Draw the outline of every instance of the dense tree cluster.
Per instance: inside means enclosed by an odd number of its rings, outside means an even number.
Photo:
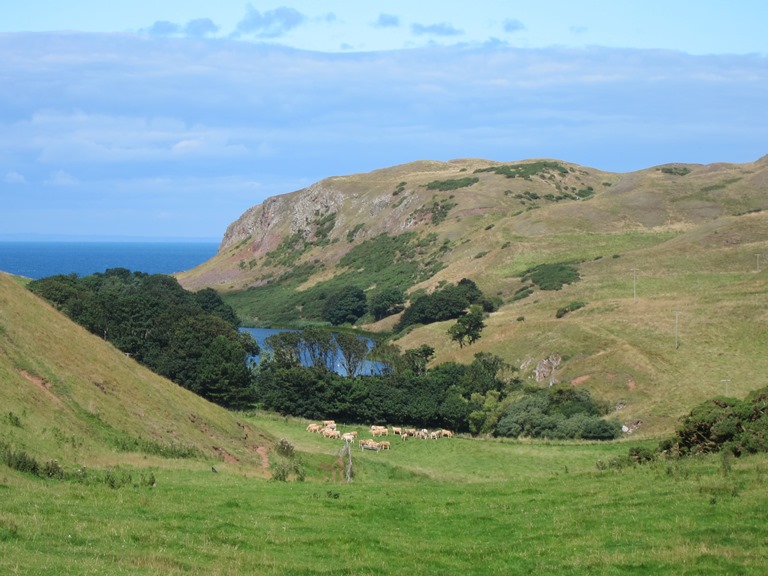
[[[306,336],[297,331],[270,336],[267,343],[274,351],[261,361],[256,378],[256,392],[261,408],[310,419],[331,418],[346,422],[385,422],[406,424],[422,427],[447,427],[457,431],[500,436],[562,438],[613,439],[621,432],[618,422],[604,420],[605,406],[593,400],[586,390],[566,388],[541,389],[524,387],[511,366],[493,354],[478,353],[471,364],[442,363],[429,370],[427,366],[435,350],[426,345],[402,352],[392,344],[378,346],[370,352],[379,364],[375,375],[343,377],[328,368],[330,360],[323,354],[310,354],[303,347],[319,338],[323,351],[330,346],[330,336],[322,337],[320,332]]]
[[[414,299],[404,311],[396,327],[399,332],[409,326],[419,324],[426,324],[459,318],[465,315],[471,305],[478,304],[486,311],[491,311],[496,307],[483,294],[476,284],[471,280],[464,278],[455,285],[449,284],[429,294],[422,295]]]
[[[398,422],[427,427],[442,426],[468,432],[468,417],[474,406],[469,398],[477,384],[477,375],[481,372],[477,367],[448,363],[431,370],[426,370],[426,363],[434,352],[429,346],[393,355],[392,345],[387,345],[374,352],[381,365],[379,373],[367,376],[344,377],[319,365],[303,366],[297,363],[295,355],[279,353],[262,360],[258,369],[256,390],[260,407],[282,413],[314,419],[331,418],[347,422]],[[505,382],[503,371],[489,370],[484,373],[487,388],[502,389],[517,385],[517,381]],[[475,364],[483,363],[482,355],[475,360]]]
[[[253,400],[252,373],[248,365],[248,357],[258,353],[258,346],[251,336],[239,331],[237,317],[232,308],[225,304],[214,290],[208,289],[195,293],[184,290],[173,277],[159,274],[152,275],[117,268],[81,278],[76,275],[58,275],[31,282],[30,289],[44,298],[94,334],[100,336],[154,371],[214,402],[227,407],[247,407]]]
[[[568,387],[558,387],[538,390],[509,405],[498,423],[497,430],[498,435],[517,437],[575,438],[606,440],[618,437],[621,432],[621,424],[615,420],[608,420],[601,418],[606,412],[606,407],[595,401],[587,390]]]
[[[326,299],[322,311],[323,319],[335,326],[341,325],[346,323],[353,324],[366,313],[368,306],[366,295],[362,289],[354,286],[346,286],[335,292],[329,295]]]

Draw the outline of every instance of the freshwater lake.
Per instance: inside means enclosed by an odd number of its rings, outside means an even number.
[[[272,335],[287,331],[292,331],[294,330],[267,328],[241,328],[241,331],[251,334],[263,350],[270,350],[266,343],[266,338]],[[359,375],[373,375],[380,374],[383,364],[367,360],[363,362]],[[340,354],[337,354],[333,359],[334,371],[343,376],[347,376]],[[373,346],[373,341],[367,338],[361,337],[368,341],[369,349]]]

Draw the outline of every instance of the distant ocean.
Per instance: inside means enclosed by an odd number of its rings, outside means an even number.
[[[35,279],[61,274],[74,273],[81,277],[104,271],[110,268],[122,268],[154,274],[170,274],[191,269],[214,256],[218,248],[218,242],[126,242],[14,241],[0,241],[0,271]]]

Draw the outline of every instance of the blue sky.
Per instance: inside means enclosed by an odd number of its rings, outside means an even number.
[[[1,2],[0,19],[0,236],[151,236],[219,239],[230,222],[267,197],[299,189],[327,176],[360,172],[416,160],[480,157],[504,162],[532,158],[557,158],[608,171],[631,171],[669,162],[750,162],[767,153],[768,36],[764,32],[768,6],[762,1],[491,1],[244,2],[183,0]]]

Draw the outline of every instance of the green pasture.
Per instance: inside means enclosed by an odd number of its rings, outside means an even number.
[[[215,474],[207,462],[164,463],[150,470],[122,469],[129,473],[153,472],[157,485],[127,485],[120,488],[32,478],[0,467],[0,574],[163,574],[419,575],[602,574],[764,574],[768,559],[768,457],[726,458],[716,455],[686,460],[664,460],[644,465],[616,465],[634,443],[541,443],[454,438],[431,441],[390,439],[393,449],[377,453],[352,450],[354,477],[350,484],[331,471],[342,443],[305,432],[306,421],[256,414],[245,419],[294,444],[307,470],[307,480],[280,482],[257,477],[241,465],[220,463]]]

